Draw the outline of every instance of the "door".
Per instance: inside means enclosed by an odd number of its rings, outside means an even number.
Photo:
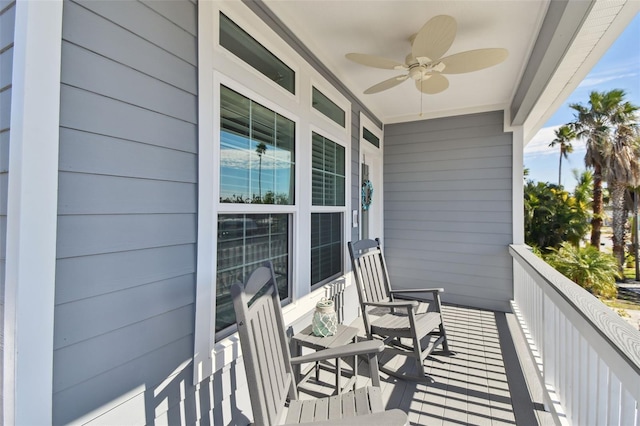
[[[360,187],[361,191],[360,204],[360,215],[361,219],[360,234],[361,239],[368,239],[383,238],[384,225],[383,220],[383,185],[382,154],[381,149],[371,144],[367,140],[362,140],[360,154]]]

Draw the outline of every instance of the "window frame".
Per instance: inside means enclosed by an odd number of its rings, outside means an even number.
[[[217,250],[217,219],[220,214],[287,214],[289,218],[289,225],[290,233],[288,242],[290,255],[288,273],[290,277],[288,292],[289,296],[281,301],[284,307],[293,301],[293,283],[295,263],[294,239],[296,228],[294,216],[297,212],[297,201],[300,191],[299,184],[294,185],[294,204],[285,205],[281,204],[226,203],[220,201],[221,133],[221,87],[226,87],[249,99],[294,122],[295,126],[294,139],[295,148],[294,159],[295,168],[294,175],[294,180],[297,184],[300,180],[300,169],[297,165],[301,155],[299,147],[300,135],[300,118],[289,111],[281,107],[276,103],[245,87],[240,83],[223,74],[214,72],[214,97],[216,104],[214,119],[215,124],[214,129],[215,156],[214,165],[214,177],[216,184],[213,191],[214,204],[216,211],[214,225],[216,232],[214,239],[214,245]],[[214,333],[214,341],[218,342],[235,333],[237,329],[237,325],[233,325]],[[217,252],[213,267],[216,272],[213,276],[213,286],[216,287],[217,267]],[[212,316],[213,326],[212,330],[215,330],[215,308]],[[213,304],[215,305],[215,296],[217,289],[214,288]]]
[[[347,266],[346,243],[350,235],[350,219],[347,214],[350,207],[350,198],[349,194],[350,182],[350,168],[351,164],[350,155],[350,139],[341,138],[338,134],[331,134],[313,125],[310,128],[309,138],[311,142],[313,133],[314,133],[334,143],[343,147],[345,151],[344,162],[345,160],[345,189],[344,187],[345,201],[344,206],[334,206],[314,205],[310,196],[310,208],[309,221],[311,221],[311,214],[318,213],[342,213],[342,227],[341,231],[343,248],[342,265],[341,272],[316,283],[311,282],[311,266],[312,260],[310,254],[309,277],[311,291],[319,288],[341,276],[347,273]],[[312,181],[311,176],[313,167],[309,167],[309,193],[312,193]],[[311,148],[308,156],[311,161],[312,154]],[[309,240],[309,249],[311,249],[311,240]],[[338,124],[330,120],[333,124]],[[311,233],[311,226],[309,230]]]
[[[348,115],[347,111],[332,99],[329,95],[325,94],[323,90],[315,85],[311,83],[311,107],[314,112],[318,113],[325,118],[342,128],[345,128],[347,123],[347,115]],[[337,108],[343,112],[344,116],[343,118],[345,123],[343,125],[324,113],[313,105],[314,96],[313,95],[314,91],[316,91],[323,96]]]
[[[215,202],[217,203],[219,211],[233,213],[258,213],[255,206],[277,206],[274,210],[270,210],[266,213],[279,212],[284,207],[290,207],[293,211],[298,199],[299,187],[295,186],[293,194],[294,204],[279,204],[227,203],[220,202],[220,186],[221,178],[220,173],[221,145],[220,134],[221,130],[220,126],[221,106],[221,87],[224,86],[231,90],[289,120],[295,124],[294,143],[295,148],[293,163],[295,168],[293,178],[296,183],[299,178],[299,171],[298,162],[300,155],[298,143],[300,140],[300,118],[291,112],[280,107],[275,103],[244,87],[236,81],[221,74],[217,73],[218,81],[215,85],[214,90],[218,102],[216,111],[217,125],[215,139],[216,137],[216,148],[217,172],[216,181],[218,183]]]
[[[292,323],[312,311],[325,292],[321,286],[310,288],[310,256],[305,255],[310,248],[311,195],[309,190],[311,183],[311,129],[345,146],[345,188],[350,189],[352,174],[351,165],[352,138],[351,131],[352,110],[350,102],[271,28],[242,2],[198,2],[198,56],[199,60],[198,73],[198,210],[194,356],[194,384],[198,384],[239,357],[241,352],[237,332],[219,339],[215,338],[215,318],[217,226],[218,214],[290,213],[291,270],[290,302],[282,308],[286,323]],[[221,83],[296,123],[296,136],[294,205],[283,205],[220,203],[220,99],[219,88]],[[227,50],[219,44],[219,12],[224,14],[295,71],[296,86],[295,95],[275,83]],[[312,84],[346,111],[346,122],[343,128],[311,107]],[[344,242],[348,241],[350,218],[344,213]],[[351,197],[346,193],[344,212],[348,211],[351,204]],[[343,264],[347,266],[348,258],[345,249]],[[345,267],[344,279],[349,280]]]
[[[276,97],[287,97],[290,101],[299,102],[301,95],[301,69],[299,65],[302,59],[262,21],[247,10],[246,6],[229,4],[212,5],[213,33],[211,37],[214,53],[220,56],[221,61],[217,61],[211,65],[224,74],[237,77],[251,83],[249,87],[259,90],[264,90],[268,86]],[[248,63],[220,44],[219,35],[220,26],[219,13],[222,13],[294,72],[294,94],[281,86]],[[238,6],[245,7],[243,12]]]
[[[245,34],[266,52],[280,62],[293,73],[293,90],[290,90],[286,87],[277,83],[276,81],[270,78],[261,70],[255,67],[227,47],[222,44],[220,37],[221,25],[218,26],[218,34],[217,32],[219,46],[256,71],[266,78],[295,96],[298,86],[297,73],[286,61],[280,58],[280,56],[273,52],[267,47],[262,44],[259,40],[252,36],[250,32],[246,31],[242,26],[233,19],[227,16],[223,11],[218,11],[218,23],[219,25],[223,16]]]

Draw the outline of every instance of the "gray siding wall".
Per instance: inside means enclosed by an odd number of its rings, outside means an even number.
[[[53,424],[94,422],[102,424],[125,424],[178,423],[183,412],[187,423],[195,423],[195,388],[191,385],[194,323],[197,180],[197,5],[190,1],[65,1],[63,13],[57,262],[54,335]]]
[[[385,247],[392,283],[399,288],[444,287],[444,301],[482,308],[508,310],[512,292],[512,269],[508,246],[512,241],[512,133],[503,133],[503,112],[494,112],[385,126],[384,180],[385,184]]]
[[[15,2],[4,0],[0,2],[0,366],[4,362],[4,305],[5,283],[6,237],[7,209],[7,199],[9,164],[9,149],[11,106],[11,98],[13,54],[15,12]],[[2,388],[0,386],[0,418],[3,417],[4,401]],[[0,385],[4,382],[3,371],[0,367]]]

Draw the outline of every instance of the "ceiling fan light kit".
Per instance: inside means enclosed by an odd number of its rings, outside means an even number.
[[[406,56],[404,64],[387,58],[359,53],[347,53],[346,58],[362,65],[377,68],[402,71],[406,73],[381,82],[370,87],[363,92],[367,94],[372,94],[393,88],[409,78],[415,81],[417,90],[426,94],[437,94],[449,88],[449,80],[442,74],[455,74],[466,73],[481,70],[498,64],[504,61],[508,55],[508,50],[501,48],[489,48],[466,51],[443,57],[453,43],[457,30],[457,23],[453,17],[445,15],[439,15],[429,20],[412,39],[411,52]]]

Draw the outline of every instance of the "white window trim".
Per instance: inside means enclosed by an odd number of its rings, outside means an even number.
[[[53,350],[55,287],[60,97],[60,76],[63,4],[61,0],[42,2],[16,2],[12,89],[9,171],[7,201],[5,293],[3,389],[4,406],[3,424],[52,424]]]
[[[199,69],[199,137],[198,234],[196,296],[196,317],[194,343],[194,385],[199,383],[240,356],[241,352],[237,333],[215,342],[215,306],[217,219],[218,213],[292,213],[292,271],[289,304],[283,307],[285,322],[290,323],[312,310],[319,299],[325,295],[324,285],[311,291],[310,280],[310,256],[304,255],[310,246],[311,194],[311,158],[310,151],[312,130],[345,146],[346,186],[347,195],[351,184],[351,104],[314,69],[241,2],[198,2]],[[219,203],[219,85],[223,85],[296,122],[295,185],[295,206],[274,205],[248,206]],[[296,92],[295,96],[275,83],[219,45],[219,11],[224,13],[296,72]],[[311,104],[313,85],[345,110],[345,129],[314,109]],[[346,196],[344,211],[344,242],[348,241],[350,234],[350,218],[347,213],[350,209],[351,197]],[[348,261],[345,249],[345,280],[350,283]]]

